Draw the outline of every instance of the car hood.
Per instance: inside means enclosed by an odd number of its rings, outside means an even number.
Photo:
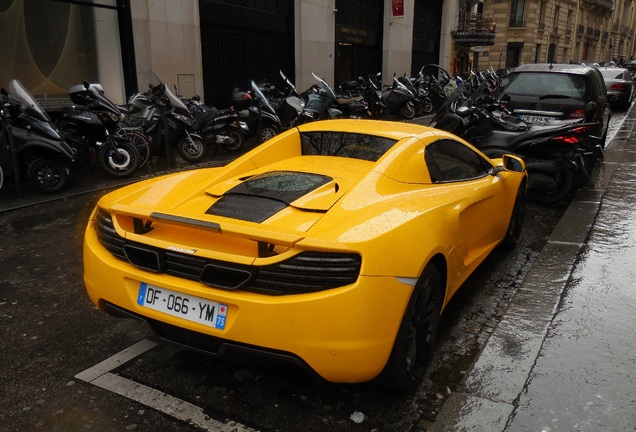
[[[232,169],[219,168],[203,169],[175,174],[129,186],[108,195],[100,205],[114,212],[143,218],[180,221],[222,222],[236,224],[256,224],[285,231],[305,232],[312,226],[373,169],[375,163],[339,157],[336,164],[333,157],[309,156],[299,156],[257,169],[242,172],[231,175]]]

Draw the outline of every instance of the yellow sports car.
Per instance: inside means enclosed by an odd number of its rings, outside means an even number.
[[[261,355],[289,361],[313,371],[331,382],[361,382],[376,379],[384,386],[404,392],[418,385],[438,332],[440,314],[458,288],[496,246],[513,246],[519,237],[524,212],[527,176],[523,160],[510,155],[492,161],[460,138],[446,132],[414,124],[367,120],[328,120],[306,124],[283,133],[223,167],[201,169],[171,174],[130,185],[104,196],[93,211],[86,229],[84,247],[84,279],[90,299],[102,310],[113,315],[141,318],[163,338],[223,357]]]

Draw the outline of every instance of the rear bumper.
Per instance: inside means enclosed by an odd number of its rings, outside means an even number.
[[[226,357],[252,355],[281,359],[311,369],[328,381],[339,382],[361,382],[371,380],[382,371],[390,354],[412,287],[402,283],[393,277],[370,277],[360,276],[355,284],[318,293],[277,296],[218,289],[174,276],[144,271],[112,256],[98,241],[94,232],[90,229],[86,231],[84,247],[84,280],[90,299],[103,311],[119,316],[130,316],[145,320],[163,338],[199,350]],[[218,329],[160,312],[136,303],[141,282],[228,305],[225,328]]]

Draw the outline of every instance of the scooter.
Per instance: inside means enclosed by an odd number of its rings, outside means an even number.
[[[411,119],[416,115],[415,104],[416,96],[403,84],[393,75],[393,84],[385,86],[382,91],[381,99],[384,105],[387,109],[389,115],[399,114],[406,119]]]
[[[64,108],[62,116],[57,120],[56,125],[60,130],[64,138],[78,155],[78,161],[81,167],[92,169],[96,163],[105,174],[115,178],[126,178],[132,176],[140,165],[141,157],[135,146],[125,137],[119,134],[120,127],[119,122],[124,118],[116,105],[103,95],[103,90],[99,84],[90,84],[85,80],[83,84],[74,86],[69,90],[69,96],[76,105]]]
[[[479,90],[464,102],[454,105],[450,99],[445,113],[436,115],[430,125],[453,133],[465,139],[491,158],[498,158],[505,154],[513,154],[523,158],[528,172],[528,195],[540,202],[551,204],[559,202],[588,181],[596,161],[603,157],[602,138],[589,135],[594,123],[583,123],[583,119],[554,121],[548,124],[528,124],[511,115],[496,103],[486,102],[489,98],[482,99],[482,104],[474,102],[482,97]]]
[[[286,77],[282,71],[278,71],[285,84],[287,90],[283,92],[278,91],[274,86],[270,86],[267,90],[262,92],[267,96],[270,103],[276,112],[281,122],[282,129],[285,130],[298,124],[305,105],[305,101],[297,90],[294,84]]]
[[[124,124],[135,127],[140,127],[153,144],[152,149],[156,154],[161,154],[159,143],[162,143],[167,153],[169,142],[177,141],[177,150],[181,158],[187,162],[195,163],[200,161],[205,157],[207,149],[202,137],[196,131],[196,122],[185,103],[170,90],[167,85],[156,78],[153,73],[153,80],[149,84],[149,90],[144,93],[137,93],[130,97],[126,106],[119,106],[120,111],[125,114]]]
[[[276,136],[282,130],[282,123],[276,112],[275,108],[271,105],[267,97],[256,83],[252,80],[250,84],[251,91],[247,92],[243,92],[236,89],[233,94],[233,107],[238,110],[239,117],[242,122],[246,123],[249,130],[248,138],[257,137],[259,143],[262,143]]]
[[[14,182],[19,195],[21,195],[22,180],[26,179],[37,191],[44,193],[53,193],[59,191],[71,183],[75,170],[76,155],[72,148],[65,142],[49,116],[18,79],[9,83],[9,93],[3,88],[0,92],[0,172],[0,185],[6,184],[8,180]]]
[[[316,75],[312,72],[313,77],[319,82],[315,88],[308,90],[306,102],[300,117],[299,122],[304,123],[318,120],[327,119],[339,118],[343,116],[342,110],[332,107],[337,97],[326,81]]]
[[[197,135],[201,136],[205,145],[209,148],[210,145],[220,145],[227,151],[232,152],[236,152],[242,149],[249,132],[247,124],[240,119],[239,112],[232,107],[225,109],[218,109],[215,107],[202,104],[198,95],[195,95],[192,99],[183,100],[195,121],[193,128]]]

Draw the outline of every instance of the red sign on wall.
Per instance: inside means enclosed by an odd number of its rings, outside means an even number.
[[[404,15],[404,0],[392,0],[392,17],[403,17]]]

